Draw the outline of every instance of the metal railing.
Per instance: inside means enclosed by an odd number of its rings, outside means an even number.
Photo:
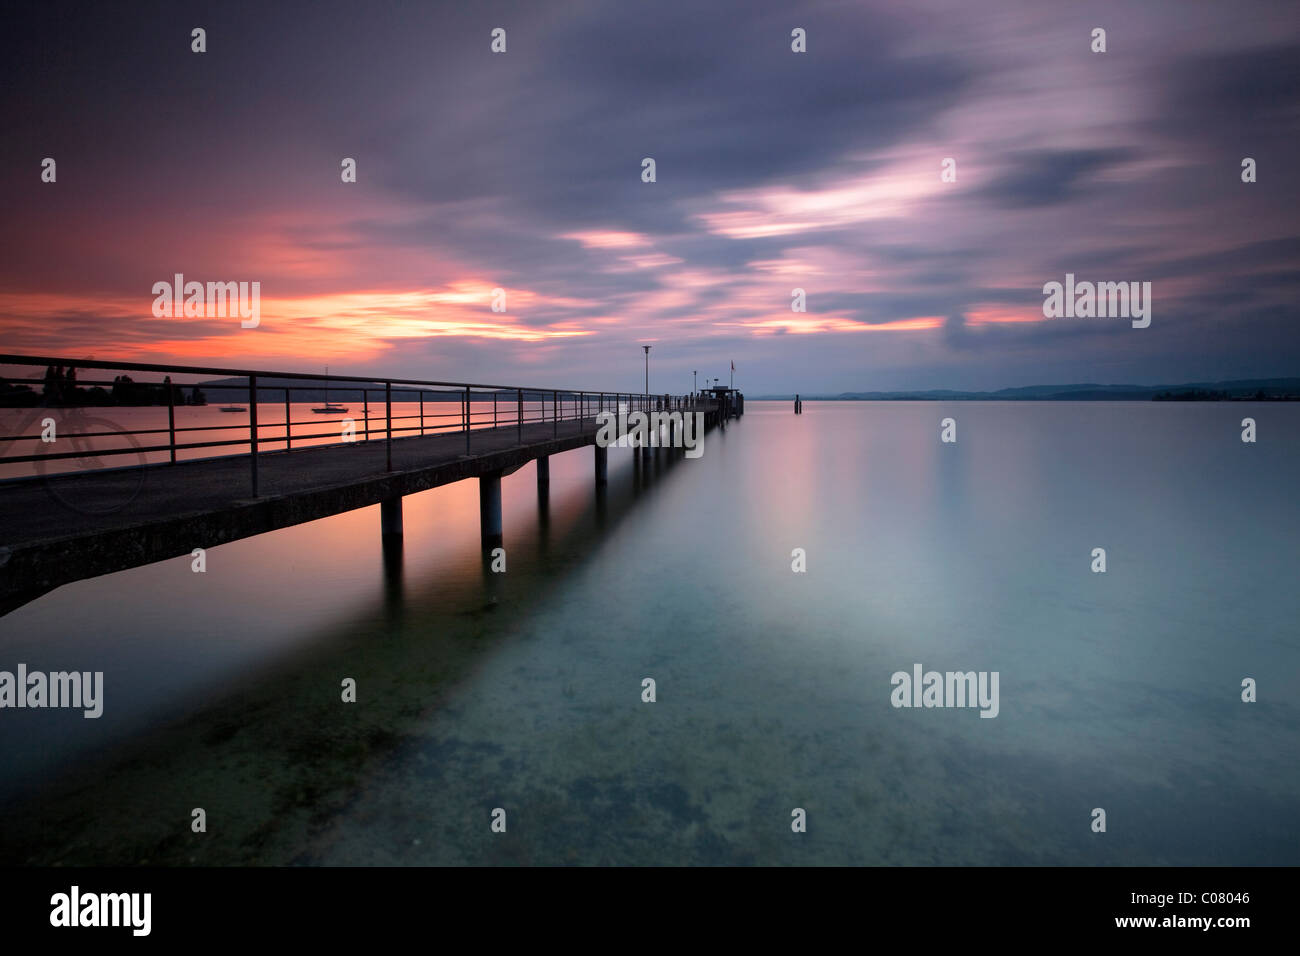
[[[44,477],[46,463],[128,455],[136,456],[134,467],[177,464],[179,452],[188,461],[230,456],[202,452],[233,447],[249,458],[253,497],[258,495],[258,461],[260,454],[367,441],[380,434],[387,446],[386,467],[391,472],[393,440],[463,432],[466,454],[471,454],[473,433],[513,428],[522,444],[525,426],[551,422],[553,437],[560,437],[562,423],[590,423],[598,412],[626,406],[629,411],[695,408],[693,397],[366,376],[316,375],[305,373],[0,354],[0,366],[46,368],[42,377],[0,376],[0,410],[31,409],[33,414],[19,424],[19,434],[0,434],[0,466],[34,462]],[[76,450],[10,454],[16,442],[63,443],[23,432],[51,408],[75,409],[71,422],[83,429],[64,436]],[[176,407],[209,406],[207,392],[241,393],[221,409],[248,412],[248,426],[217,424],[177,425]],[[95,408],[162,407],[167,408],[167,427],[126,428],[84,412]],[[361,401],[361,416],[294,420],[292,392],[322,392],[327,396],[314,415],[351,411],[334,403]],[[160,381],[136,381],[126,374],[100,380],[76,378],[72,371],[146,372],[164,376]],[[259,409],[283,405],[284,421],[259,421]],[[221,376],[246,382],[173,381],[173,376]],[[382,394],[383,419],[372,428],[371,397]],[[342,425],[340,429],[304,433],[293,428],[310,425]],[[90,439],[124,439],[127,447],[106,447]],[[393,403],[418,404],[418,409],[394,415]],[[149,456],[166,454],[164,461],[149,461]]]

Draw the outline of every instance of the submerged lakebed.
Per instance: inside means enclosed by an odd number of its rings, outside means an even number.
[[[64,587],[0,619],[0,669],[103,671],[103,717],[33,709],[0,712],[0,751],[5,755],[0,863],[85,864],[1300,864],[1300,772],[1295,765],[1300,649],[1295,632],[1300,408],[1276,403],[806,403],[800,417],[785,403],[749,402],[745,418],[707,434],[700,459],[665,450],[641,468],[630,450],[610,450],[610,488],[597,499],[589,449],[554,456],[544,509],[530,466],[503,480],[506,574],[486,572],[478,548],[477,487],[466,481],[406,499],[404,552],[384,559],[376,507],[208,550],[204,575],[180,559]],[[996,719],[975,708],[893,707],[891,674],[926,670],[1000,674]],[[1242,678],[1259,680],[1258,703],[1240,701]],[[1255,445],[1239,440],[1245,415],[1260,423]],[[958,442],[940,443],[940,420],[956,419]],[[1090,830],[1095,807],[1107,809],[1107,833]],[[340,702],[343,679],[356,680],[357,703]],[[1095,547],[1107,549],[1106,573],[1091,572]],[[806,811],[807,833],[791,832],[793,809]],[[192,809],[205,810],[207,832],[191,832]],[[491,831],[493,809],[506,810],[506,833]],[[655,703],[642,702],[643,679],[655,680]],[[793,550],[804,550],[806,571],[792,572]]]

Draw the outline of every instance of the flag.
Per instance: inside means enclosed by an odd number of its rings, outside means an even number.
[[[731,371],[735,372],[735,367],[734,360],[731,360]]]

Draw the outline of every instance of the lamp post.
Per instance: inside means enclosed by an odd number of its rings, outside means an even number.
[[[697,370],[693,370],[693,392],[698,392]]]
[[[648,358],[651,347],[650,345],[643,345],[645,356],[645,394],[649,395],[648,382]]]

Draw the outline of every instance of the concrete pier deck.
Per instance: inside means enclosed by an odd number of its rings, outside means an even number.
[[[252,497],[250,455],[245,454],[129,469],[93,471],[57,478],[57,497],[40,478],[0,483],[0,614],[64,584],[191,553],[196,548],[205,548],[383,502],[400,503],[400,497],[467,478],[486,478],[499,496],[499,480],[532,460],[594,444],[598,426],[595,417],[470,430],[468,453],[465,431],[392,440],[392,469],[388,470],[388,443],[384,438],[258,454],[258,497]],[[112,513],[86,513],[75,506],[79,499],[121,503]],[[716,407],[706,402],[689,408],[712,418]],[[593,483],[601,485],[603,456],[597,455]]]

